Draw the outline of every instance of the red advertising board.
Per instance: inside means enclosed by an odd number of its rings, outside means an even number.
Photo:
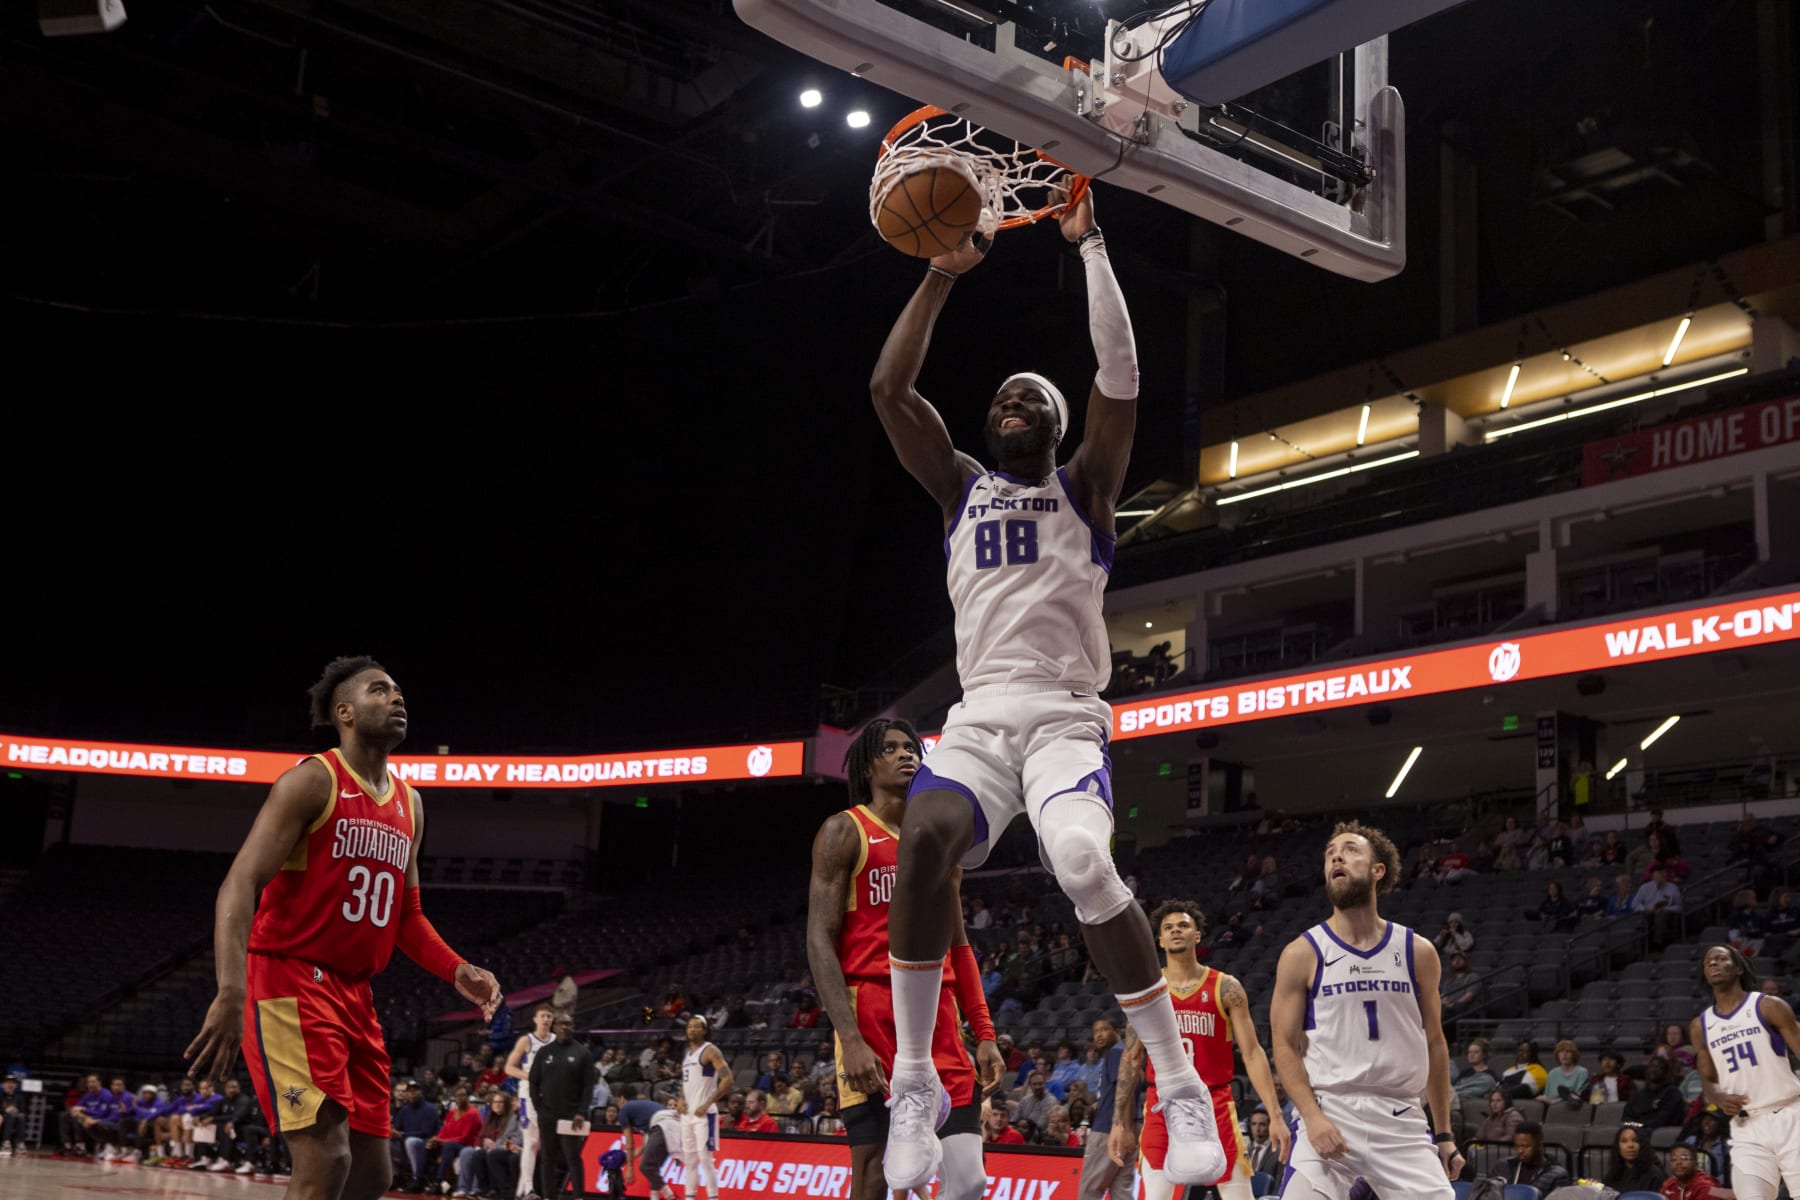
[[[1588,443],[1584,446],[1582,482],[1585,487],[1800,440],[1800,394],[1687,419]]]
[[[590,788],[800,776],[804,768],[804,742],[767,743],[580,756],[403,755],[390,757],[390,771],[412,783],[435,788]],[[270,784],[300,759],[295,754],[0,735],[0,766],[17,769]]]
[[[810,1200],[847,1200],[850,1193],[849,1148],[844,1138],[785,1135],[747,1135],[725,1131],[714,1157],[719,1179],[719,1200],[749,1200],[753,1197],[780,1196],[804,1197]],[[983,1147],[987,1184],[983,1200],[1076,1200],[1083,1159],[1080,1150],[1027,1149],[991,1145]],[[590,1132],[581,1153],[589,1192],[606,1193],[606,1182],[598,1164],[601,1156],[621,1143],[618,1132]],[[672,1156],[663,1169],[664,1180],[681,1192],[684,1186],[682,1164]],[[628,1197],[648,1197],[648,1185],[640,1173],[626,1189]]]
[[[1800,639],[1800,590],[1417,653],[1275,678],[1241,682],[1173,695],[1125,701],[1113,704],[1113,739],[1126,739],[1378,702],[1389,702],[1465,689]]]

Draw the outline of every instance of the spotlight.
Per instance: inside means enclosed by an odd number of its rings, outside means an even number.
[[[868,126],[872,119],[867,111],[857,109],[846,114],[846,122],[851,128],[860,129]]]
[[[800,93],[799,102],[803,108],[816,108],[822,104],[823,98],[821,91],[815,88],[808,88]]]
[[[1605,779],[1610,781],[1624,769],[1628,764],[1628,760],[1622,758],[1615,763],[1608,771],[1605,776]]]

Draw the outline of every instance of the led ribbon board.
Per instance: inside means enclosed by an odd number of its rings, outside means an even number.
[[[1112,737],[1120,740],[1414,697],[1800,639],[1800,590],[1704,606],[1360,663],[1336,665],[1328,669],[1114,704]]]
[[[580,756],[411,755],[390,757],[390,771],[399,777],[422,786],[476,788],[585,788],[796,777],[803,773],[804,742],[782,742]],[[0,763],[9,768],[110,775],[269,784],[301,760],[293,753],[233,750],[28,737],[0,733]]]

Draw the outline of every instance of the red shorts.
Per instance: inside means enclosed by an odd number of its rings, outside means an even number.
[[[1220,1180],[1232,1178],[1239,1158],[1241,1137],[1234,1103],[1228,1086],[1211,1089],[1216,1125],[1226,1157],[1226,1169]],[[1158,1171],[1163,1170],[1169,1139],[1165,1116],[1151,1105],[1147,1109],[1140,1140],[1140,1154],[1146,1165]]]
[[[972,1104],[976,1098],[975,1069],[961,1039],[960,1019],[953,992],[947,987],[940,989],[940,999],[932,1046],[932,1059],[940,1078],[950,1094],[954,1108]],[[859,1031],[887,1073],[892,1072],[896,1048],[892,988],[887,981],[848,982],[848,988]],[[839,1110],[883,1097],[864,1096],[839,1076]],[[841,1062],[841,1042],[835,1048]]]
[[[305,961],[251,952],[247,962],[243,1052],[265,1117],[282,1134],[314,1125],[321,1103],[328,1097],[346,1108],[351,1131],[387,1139],[390,1133],[390,1064],[367,981],[355,982]]]

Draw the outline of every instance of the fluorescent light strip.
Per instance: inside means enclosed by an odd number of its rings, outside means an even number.
[[[1750,369],[1745,367],[1674,385],[1603,402],[1570,412],[1566,412],[1484,433],[1484,440],[1489,442],[1521,432],[1666,395],[1714,383],[1746,374]]]
[[[1386,798],[1391,799],[1395,796],[1409,772],[1422,753],[1422,746],[1415,746],[1412,750],[1390,786],[1385,793]]]
[[[1292,480],[1239,494],[1217,498],[1214,502],[1219,507],[1274,493],[1312,484],[1418,457],[1420,451],[1414,450],[1383,458],[1342,468],[1307,478]]]
[[[1640,750],[1646,750],[1667,732],[1681,719],[1679,715],[1673,715],[1668,718],[1640,742]]]
[[[1662,366],[1666,368],[1670,365],[1681,344],[1683,339],[1691,324],[1691,315],[1686,315],[1681,320],[1674,336],[1662,361]]]
[[[1123,510],[1115,512],[1115,517],[1145,517],[1153,514],[1155,510],[1151,509],[1135,509],[1131,510]]]
[[[1364,445],[1371,408],[1369,404],[1364,404],[1361,409],[1356,440],[1356,446],[1360,448]]]
[[[1604,778],[1609,781],[1619,774],[1628,764],[1628,760],[1623,758],[1612,766],[1606,774]]]
[[[1510,369],[1509,376],[1504,389],[1500,404],[1502,410],[1508,409],[1521,368],[1521,363],[1515,362]]]
[[[1235,479],[1237,475],[1238,466],[1239,444],[1235,439],[1230,443],[1229,452],[1228,478]]]

